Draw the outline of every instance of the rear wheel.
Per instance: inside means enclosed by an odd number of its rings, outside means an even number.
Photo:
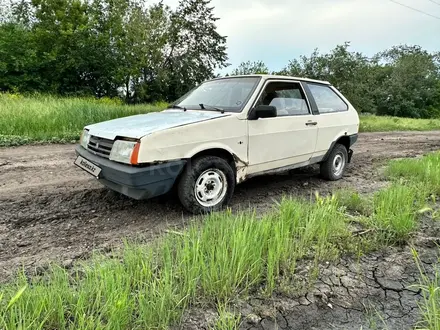
[[[322,177],[328,180],[333,181],[339,180],[343,177],[346,167],[348,159],[348,153],[346,147],[341,144],[336,144],[330,153],[326,161],[321,163],[320,170]]]
[[[203,156],[188,163],[181,177],[177,187],[179,199],[184,207],[192,213],[197,214],[220,210],[229,202],[233,194],[235,187],[235,176],[233,170],[226,160],[215,156]]]

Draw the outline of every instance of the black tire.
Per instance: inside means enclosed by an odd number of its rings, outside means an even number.
[[[177,188],[178,196],[185,209],[194,214],[203,214],[220,210],[228,204],[234,192],[236,182],[234,171],[225,159],[214,156],[205,156],[192,160],[188,163],[181,176]],[[199,187],[203,186],[207,187],[205,178],[209,178],[210,174],[215,180],[220,179],[220,182],[226,182],[226,186],[223,185],[224,189],[221,189],[217,201],[213,198],[214,205],[207,205],[201,200],[201,196],[206,197],[206,192],[198,192],[196,197],[196,181],[198,181]],[[211,189],[215,191],[216,188]]]
[[[322,177],[327,180],[334,181],[341,179],[343,176],[347,165],[348,159],[348,154],[347,149],[344,145],[340,144],[336,144],[333,148],[328,157],[326,161],[322,162],[320,166],[320,172]],[[339,165],[338,160],[343,162],[341,168],[338,168],[337,163]]]

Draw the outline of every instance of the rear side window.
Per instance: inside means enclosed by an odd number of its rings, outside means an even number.
[[[308,86],[314,98],[320,113],[328,113],[346,111],[348,110],[348,105],[328,86],[313,84],[308,83]]]

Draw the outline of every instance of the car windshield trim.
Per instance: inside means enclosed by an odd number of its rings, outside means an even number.
[[[173,105],[192,110],[228,112],[241,113],[246,105],[249,101],[254,93],[260,82],[263,77],[257,76],[241,76],[237,77],[228,77],[215,79],[206,81],[194,88],[174,102]],[[222,100],[227,98],[231,99],[233,97],[230,94],[234,92],[237,85],[239,88],[242,83],[242,97],[244,95],[243,99],[238,101],[234,104],[228,104],[228,102],[222,102]],[[212,84],[212,86],[218,88],[218,91],[213,91],[212,95],[207,94],[203,95],[201,90],[208,85],[206,84]],[[202,94],[198,97],[193,94],[199,90]],[[216,86],[216,84],[225,84],[222,86]],[[204,99],[204,97],[208,96],[208,100]],[[201,108],[200,103],[205,106]]]

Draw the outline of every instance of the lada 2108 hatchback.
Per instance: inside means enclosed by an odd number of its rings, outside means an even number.
[[[184,207],[192,213],[201,213],[218,210],[230,201],[236,185],[253,176],[297,168],[313,164],[319,164],[322,177],[328,180],[338,180],[342,177],[353,153],[350,147],[358,140],[359,118],[357,112],[346,98],[333,86],[327,82],[293,77],[266,75],[248,75],[220,78],[206,81],[183,96],[167,109],[159,112],[130,116],[86,126],[82,133],[80,143],[76,148],[76,165],[93,175],[103,184],[111,189],[136,199],[150,198],[164,194],[176,187],[179,198]]]

